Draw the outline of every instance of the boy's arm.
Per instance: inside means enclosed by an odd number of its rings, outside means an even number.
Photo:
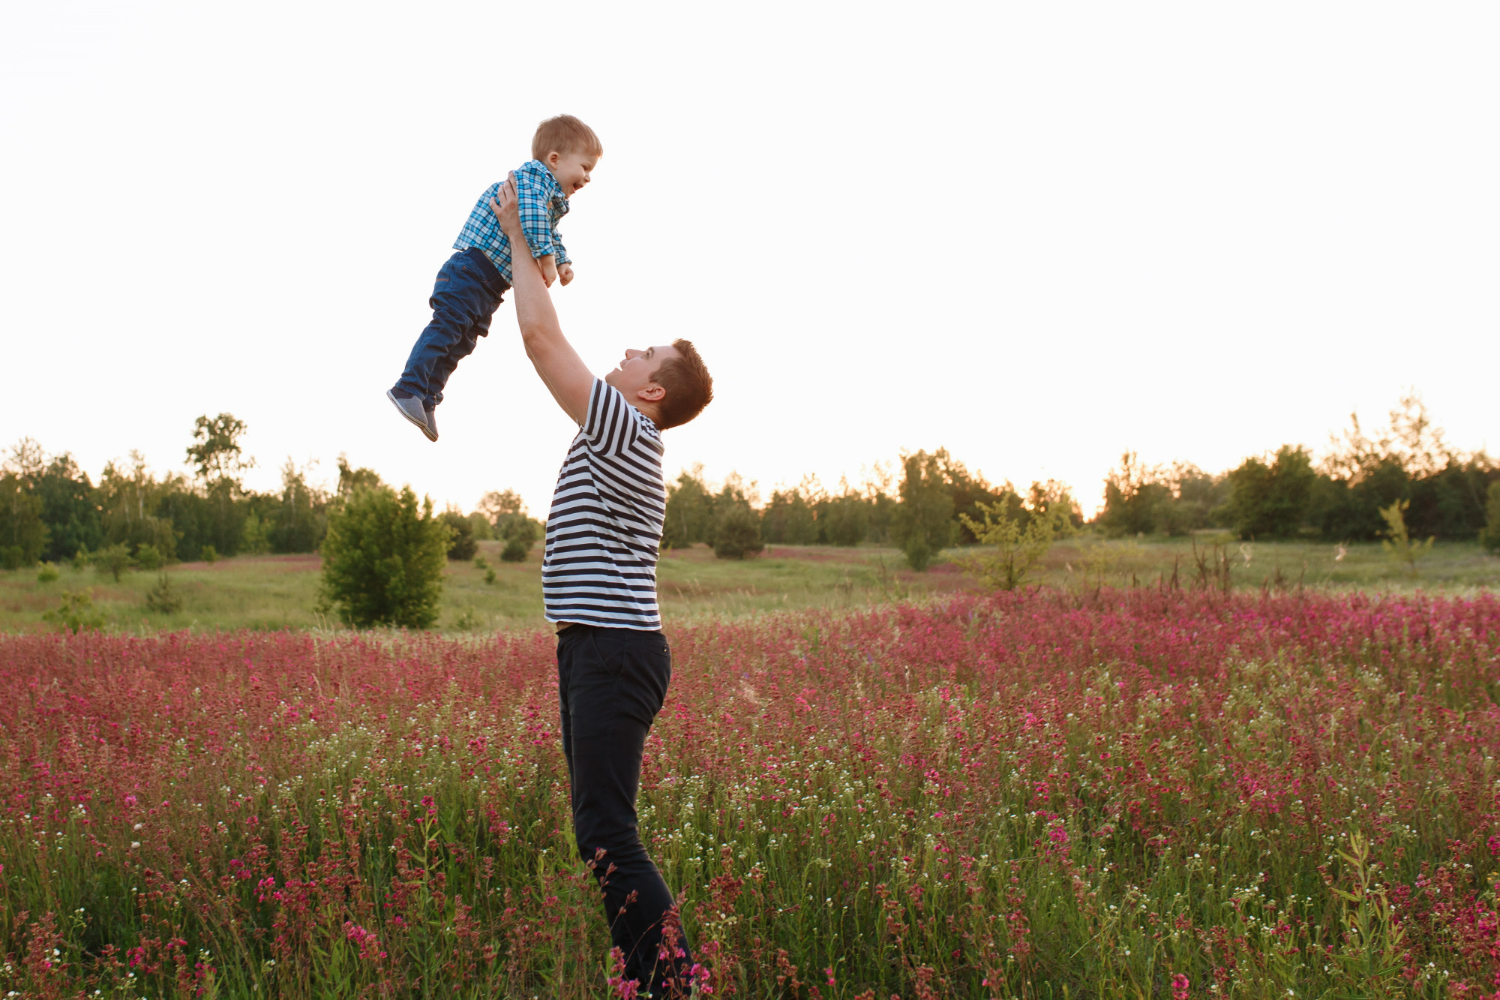
[[[547,193],[531,169],[524,167],[518,172],[511,172],[510,177],[514,183],[517,196],[517,208],[525,241],[533,258],[555,255],[554,237]]]
[[[513,287],[518,323],[525,348],[537,372],[561,408],[580,426],[584,425],[595,378],[563,334],[538,261],[529,260],[523,255],[513,255]],[[498,199],[490,204],[503,230],[513,241],[525,235],[518,209],[519,198],[513,173],[508,181],[501,186]]]

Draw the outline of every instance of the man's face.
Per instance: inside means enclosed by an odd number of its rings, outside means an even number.
[[[591,179],[591,171],[596,166],[598,158],[590,154],[573,152],[563,153],[554,151],[549,153],[544,162],[563,191],[565,197],[570,198],[583,188]]]
[[[642,401],[638,395],[641,390],[653,386],[651,378],[665,359],[680,356],[673,346],[655,346],[644,350],[628,349],[616,368],[605,374],[604,381],[618,390],[634,405]]]

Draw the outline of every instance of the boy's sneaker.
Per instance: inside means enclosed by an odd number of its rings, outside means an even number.
[[[386,395],[404,418],[418,427],[430,441],[436,441],[438,437],[437,433],[428,423],[422,400],[413,394],[394,388],[387,391]]]

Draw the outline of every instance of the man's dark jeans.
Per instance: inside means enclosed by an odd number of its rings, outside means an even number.
[[[603,851],[593,870],[601,884],[612,941],[626,957],[625,978],[639,980],[642,991],[664,996],[668,977],[678,976],[684,996],[692,960],[684,937],[677,942],[682,953],[659,961],[663,916],[674,906],[673,896],[638,838],[636,804],[645,738],[663,703],[671,677],[670,649],[662,632],[572,624],[559,633],[557,653],[562,742],[571,780],[571,801],[577,847],[586,863]]]
[[[396,387],[423,399],[425,408],[431,410],[442,401],[444,388],[457,363],[474,351],[478,337],[487,336],[491,319],[509,285],[481,250],[472,248],[454,253],[438,272],[430,301],[433,317],[414,345]]]

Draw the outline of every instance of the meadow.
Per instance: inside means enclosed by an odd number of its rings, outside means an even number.
[[[673,623],[674,687],[649,741],[641,797],[642,830],[681,901],[681,920],[700,964],[698,995],[835,1000],[959,997],[1490,997],[1500,985],[1500,771],[1500,602],[1494,596],[1109,586],[981,595],[960,590],[860,608],[813,608]],[[463,636],[286,632],[11,635],[0,639],[0,866],[0,994],[33,997],[624,997],[591,879],[571,847],[550,635],[518,630]]]
[[[1090,536],[1068,539],[1052,547],[1036,582],[1075,592],[1107,586],[1191,585],[1199,579],[1198,557],[1214,562],[1216,587],[1226,579],[1231,589],[1357,589],[1380,593],[1437,592],[1463,594],[1500,586],[1500,559],[1474,543],[1440,543],[1418,563],[1418,577],[1386,556],[1378,543],[1337,546],[1320,542],[1236,542],[1223,535],[1202,532],[1197,538],[1113,540]],[[37,570],[0,571],[0,632],[50,631],[41,615],[57,606],[63,592],[88,590],[108,629],[117,631],[333,629],[337,623],[317,614],[320,560],[316,555],[242,556],[213,563],[183,563],[165,570],[182,601],[181,609],[168,615],[147,608],[146,593],[158,583],[157,573],[127,571],[118,582],[106,574],[60,566],[58,579],[40,583]],[[771,546],[759,558],[720,561],[702,544],[664,552],[659,567],[660,598],[667,620],[689,622],[781,610],[861,608],[973,589],[974,583],[953,560],[962,557],[964,549],[945,550],[926,574],[909,571],[899,550],[885,547]],[[448,634],[534,628],[541,621],[540,545],[524,563],[502,563],[499,542],[480,542],[480,553],[496,579],[467,561],[448,563],[438,630]]]

